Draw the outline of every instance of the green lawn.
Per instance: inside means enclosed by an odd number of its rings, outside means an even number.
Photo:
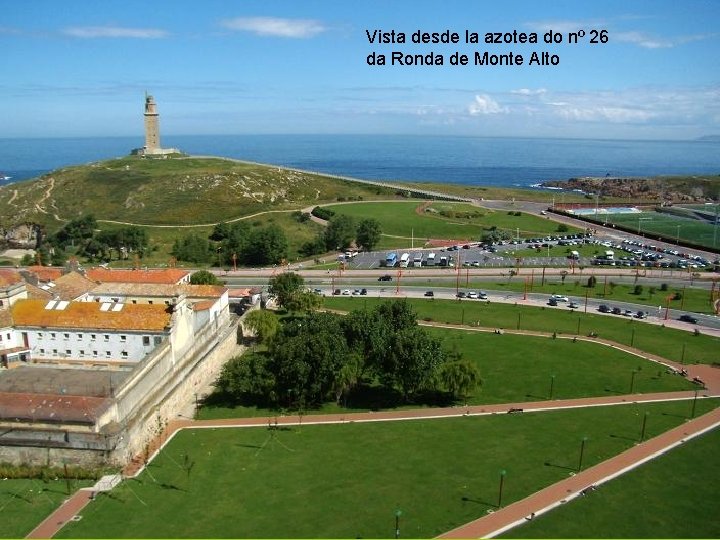
[[[505,211],[497,211],[460,203],[435,202],[429,207],[436,212],[425,211],[419,216],[415,210],[425,203],[417,201],[412,202],[386,202],[323,206],[340,214],[348,215],[359,219],[372,217],[381,223],[383,232],[390,235],[396,235],[409,238],[414,235],[416,247],[428,239],[479,240],[489,227],[493,227],[510,232],[515,237],[518,228],[521,236],[545,235],[557,231],[557,223],[540,217],[524,213],[519,216],[511,216]],[[457,217],[443,216],[440,212],[454,212]],[[462,213],[468,213],[474,217],[462,217]],[[390,242],[386,236],[382,242]],[[410,245],[402,242],[394,245]],[[577,232],[578,228],[570,231]],[[385,248],[391,246],[383,244]]]
[[[628,448],[638,441],[645,410],[651,412],[646,434],[650,437],[681,423],[690,412],[690,401],[655,404],[640,404],[542,413],[380,423],[310,426],[274,431],[263,428],[185,430],[176,437],[138,480],[127,481],[108,494],[102,494],[82,512],[83,519],[66,525],[59,537],[198,538],[241,537],[262,538],[369,538],[390,537],[394,532],[396,510],[401,510],[401,537],[429,538],[483,515],[498,504],[499,471],[506,470],[502,503],[507,505],[566,477],[578,467],[580,439],[590,437],[585,447],[583,466],[587,468]],[[713,400],[698,401],[698,414],[718,405]]]
[[[456,324],[477,324],[484,327],[535,330],[573,335],[587,335],[593,331],[600,337],[628,345],[632,343],[637,348],[675,361],[689,363],[710,363],[719,361],[717,353],[720,348],[720,338],[703,335],[694,335],[690,332],[645,323],[629,318],[606,316],[559,308],[523,306],[495,303],[491,304],[475,301],[409,299],[421,319],[430,319],[437,322]],[[324,304],[327,308],[345,310],[357,309],[366,306],[371,309],[380,299],[368,297],[364,299],[327,297]]]
[[[0,479],[0,538],[21,538],[25,536],[62,503],[69,496],[65,480],[53,480],[45,482],[41,480],[15,479]],[[73,481],[71,490],[90,484],[86,482]]]
[[[484,384],[465,401],[470,405],[520,402],[550,399],[550,385],[553,399],[565,399],[630,393],[631,383],[634,393],[688,390],[696,388],[684,378],[666,373],[666,369],[657,364],[612,348],[588,342],[506,334],[502,336],[481,332],[441,329],[430,329],[431,333],[442,339],[445,351],[462,353],[462,357],[477,363]],[[198,418],[203,419],[266,416],[277,414],[275,410],[242,406],[229,406],[218,398],[217,402],[213,397],[199,410]],[[383,395],[376,396],[370,390],[350,395],[346,407],[331,402],[316,410],[307,411],[308,415],[342,412],[363,412],[374,409],[389,409],[382,401]],[[417,403],[395,408],[418,408]]]
[[[506,533],[508,538],[720,538],[720,520],[718,516],[717,486],[720,481],[720,462],[716,458],[717,449],[720,444],[720,430],[715,430],[690,441],[662,456],[600,487],[586,496],[577,499]]]

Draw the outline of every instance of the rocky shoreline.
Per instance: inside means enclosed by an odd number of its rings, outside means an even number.
[[[647,201],[651,200],[663,203],[695,202],[700,203],[717,201],[720,191],[720,177],[698,177],[678,179],[672,178],[612,177],[582,177],[559,181],[542,182],[541,187],[580,191],[590,196],[623,198]]]

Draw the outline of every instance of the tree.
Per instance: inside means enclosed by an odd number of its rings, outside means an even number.
[[[277,301],[280,306],[285,307],[295,294],[301,291],[304,287],[304,279],[299,274],[292,272],[285,272],[272,277],[269,281],[269,292],[277,297]]]
[[[587,288],[595,288],[597,282],[597,278],[593,275],[591,275],[588,279],[587,284]]]
[[[248,352],[242,356],[238,356],[231,359],[224,365],[215,385],[220,391],[234,398],[243,404],[264,405],[271,405],[275,403],[277,397],[275,376],[269,368],[269,359],[266,354]]]
[[[254,332],[259,343],[268,342],[277,334],[279,327],[279,322],[277,316],[273,313],[263,309],[251,311],[245,318],[245,325]]]
[[[358,246],[367,251],[372,251],[379,241],[382,233],[382,228],[380,222],[375,219],[370,218],[361,220],[357,227],[356,240]]]
[[[222,283],[214,274],[206,270],[200,270],[191,274],[190,279],[190,283],[194,285],[221,285]]]
[[[69,244],[78,244],[84,240],[91,239],[94,235],[97,224],[95,218],[91,215],[86,215],[69,222],[55,234],[55,239],[57,244],[65,247]]]
[[[227,239],[230,235],[232,230],[230,225],[225,222],[222,222],[215,225],[212,232],[209,237],[210,240],[217,241],[221,241]]]
[[[557,232],[568,232],[569,230],[569,228],[567,224],[562,223],[557,226]]]
[[[643,286],[639,284],[636,284],[634,288],[633,294],[637,295],[641,295],[643,292]]]
[[[325,232],[325,241],[327,250],[333,250],[337,249],[344,250],[348,248],[352,243],[356,234],[356,229],[354,219],[350,216],[339,214],[332,217],[329,222]]]
[[[195,233],[192,233],[180,239],[176,239],[171,250],[171,254],[179,260],[197,263],[208,263],[212,258],[212,252],[210,244],[206,238],[200,236]]]
[[[394,334],[383,362],[381,378],[386,385],[395,387],[401,392],[406,401],[420,390],[432,387],[435,380],[434,376],[438,368],[444,361],[444,353],[439,340],[432,337],[421,327],[416,327],[404,329]]]
[[[289,312],[303,312],[307,313],[319,308],[322,304],[322,297],[310,291],[304,290],[300,290],[291,295],[285,303],[284,306]]]
[[[358,383],[362,378],[363,364],[363,360],[358,354],[349,354],[347,362],[342,365],[340,369],[336,374],[334,382],[335,400],[337,405],[340,405],[340,400],[344,395],[344,406],[347,407],[347,398],[349,393]]]
[[[465,400],[467,396],[482,383],[479,370],[476,364],[470,361],[461,359],[443,363],[439,369],[439,379],[444,388],[454,396]]]
[[[249,265],[258,265],[279,264],[287,258],[287,254],[288,244],[287,239],[283,231],[279,226],[272,224],[267,227],[254,229],[249,233],[246,244],[242,248],[239,254],[242,262]]]

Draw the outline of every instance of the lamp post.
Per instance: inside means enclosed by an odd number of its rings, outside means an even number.
[[[551,400],[553,399],[554,385],[555,377],[557,377],[553,374],[554,375],[551,375],[550,383],[549,398]]]
[[[651,218],[645,218],[639,217],[638,220],[638,230],[637,234],[640,235],[641,235],[641,222],[644,221],[648,221],[653,219]]]
[[[500,472],[499,494],[498,497],[498,508],[501,507],[502,503],[502,498],[504,482],[504,479],[506,475],[506,470],[502,469]]]
[[[585,445],[588,439],[588,437],[583,437],[581,441],[581,443],[579,459],[578,471],[582,470],[582,465],[584,453]]]
[[[400,537],[400,533],[399,522],[402,511],[398,509],[395,513],[395,539],[397,539]]]
[[[640,442],[644,441],[646,430],[647,419],[650,413],[645,411],[644,415],[641,433]]]
[[[694,418],[695,416],[696,409],[696,405],[698,394],[698,389],[695,389],[694,393],[693,406],[692,404],[691,418]]]
[[[676,245],[679,245],[680,233],[680,231],[681,225],[677,225]]]

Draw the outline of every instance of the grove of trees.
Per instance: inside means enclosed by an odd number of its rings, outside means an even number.
[[[278,327],[267,319],[277,316],[266,310],[249,315],[247,324],[257,332],[266,349],[234,358],[225,365],[216,384],[219,391],[232,401],[248,405],[290,408],[318,407],[327,402],[347,403],[349,398],[369,391],[384,393],[397,403],[421,400],[426,395],[444,393],[445,399],[464,398],[481,383],[477,366],[472,362],[454,359],[445,352],[439,340],[417,324],[416,315],[409,302],[387,301],[371,310],[354,310],[344,317],[332,314],[313,312],[301,317],[285,317]]]

